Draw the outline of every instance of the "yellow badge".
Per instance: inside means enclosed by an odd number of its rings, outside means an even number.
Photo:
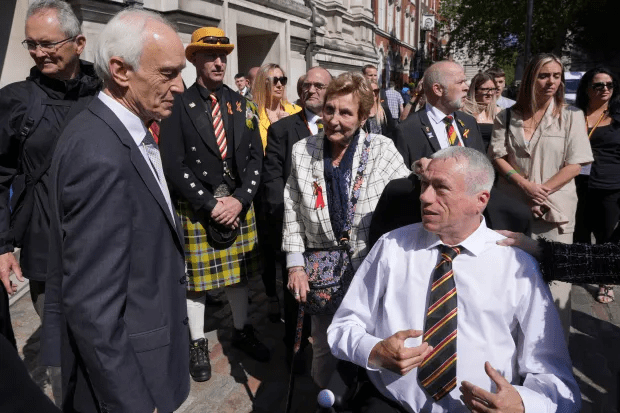
[[[239,101],[237,101],[236,104],[236,108],[237,112],[242,112],[241,106],[241,102]]]

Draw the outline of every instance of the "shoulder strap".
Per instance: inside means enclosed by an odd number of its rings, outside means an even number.
[[[18,133],[19,139],[18,165],[19,173],[22,173],[23,168],[22,167],[23,149],[26,140],[38,126],[42,118],[44,110],[41,96],[38,90],[31,90],[28,99],[28,105],[25,113],[22,119]],[[37,85],[32,89],[38,89]]]
[[[507,142],[508,140],[509,132],[511,116],[511,108],[506,108],[505,125],[505,138]]]

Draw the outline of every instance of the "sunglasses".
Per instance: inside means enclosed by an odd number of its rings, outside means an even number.
[[[603,91],[605,87],[609,90],[612,90],[614,87],[613,82],[606,82],[608,83],[603,82],[600,82],[592,84],[592,89],[596,90],[597,91]]]
[[[288,80],[286,76],[281,76],[283,77],[268,77],[267,80],[273,84],[274,85],[275,85],[279,82],[282,86],[286,86]]]
[[[230,44],[230,41],[228,37],[207,36],[198,40],[198,42],[202,42],[203,43],[216,45],[217,44]]]

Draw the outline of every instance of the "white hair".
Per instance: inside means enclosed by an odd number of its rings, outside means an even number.
[[[431,159],[454,159],[462,166],[468,188],[468,192],[472,195],[484,190],[490,192],[495,179],[495,171],[490,161],[486,155],[479,151],[471,148],[458,146],[452,146],[443,149],[431,155]],[[466,164],[462,161],[466,160]]]
[[[26,16],[26,20],[36,14],[48,10],[52,10],[56,11],[57,17],[59,23],[60,29],[64,32],[67,37],[74,37],[81,34],[81,24],[69,4],[61,0],[36,0],[29,5]]]
[[[176,28],[167,20],[158,13],[142,9],[142,8],[133,7],[124,10],[116,14],[106,25],[100,34],[98,42],[94,52],[94,67],[97,74],[103,81],[104,85],[109,85],[112,75],[110,71],[109,62],[112,57],[115,56],[122,58],[124,62],[130,66],[135,70],[139,69],[141,56],[143,51],[146,38],[145,25],[150,21],[157,21],[167,26],[176,32]]]

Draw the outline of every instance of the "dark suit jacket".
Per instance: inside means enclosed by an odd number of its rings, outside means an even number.
[[[414,223],[421,222],[420,193],[420,182],[413,173],[410,177],[393,180],[385,187],[372,218],[369,235],[369,242],[372,247],[380,236],[392,230]],[[405,164],[409,166],[422,157],[429,157],[441,148],[435,134],[427,132],[427,128],[433,131],[430,121],[424,109],[410,116],[397,127],[395,143],[397,148],[405,159]],[[530,210],[517,203],[513,202],[501,192],[492,187],[490,200],[484,212],[485,219],[488,227],[494,229],[503,229],[530,234]],[[486,154],[478,125],[473,117],[462,112],[456,112],[455,117],[462,138],[466,146]],[[462,137],[466,129],[470,129],[467,138]]]
[[[160,147],[164,171],[171,191],[188,201],[196,212],[204,211],[208,217],[217,202],[213,195],[215,188],[223,182],[223,164],[213,128],[210,109],[205,104],[195,83],[182,94],[176,96],[171,117],[161,122]],[[252,111],[246,108],[247,100],[223,84],[220,104],[229,153],[234,148],[234,168],[236,189],[232,195],[241,202],[245,211],[250,206],[257,192],[261,178],[260,174],[262,167],[263,153],[257,121]],[[248,114],[251,127],[247,126]]]
[[[441,149],[439,142],[434,132],[426,111],[423,109],[411,115],[397,126],[394,135],[395,145],[403,157],[405,163],[410,169],[412,163],[423,157],[429,157],[434,153]],[[473,148],[485,153],[484,146],[479,128],[475,118],[458,110],[455,114],[456,124],[465,146]],[[469,130],[467,137],[464,137],[464,131]]]
[[[95,100],[67,126],[59,141],[50,171],[51,236],[49,265],[46,288],[44,335],[42,346],[44,365],[62,365],[63,373],[64,412],[109,412],[128,413],[176,410],[189,394],[188,338],[182,229],[177,216],[173,218],[155,177],[135,142],[115,114],[99,98]]]

